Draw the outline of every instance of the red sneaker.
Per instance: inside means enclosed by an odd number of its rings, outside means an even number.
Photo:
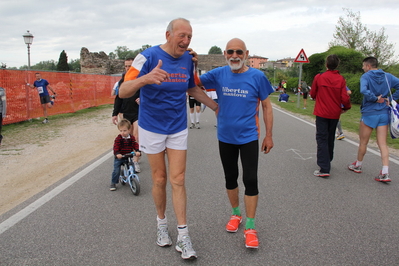
[[[258,248],[259,244],[258,238],[257,235],[257,231],[253,229],[249,229],[244,231],[245,240],[245,244],[247,248]]]
[[[238,230],[238,228],[242,221],[242,216],[235,215],[231,215],[229,222],[226,225],[226,230],[229,232],[237,232]]]

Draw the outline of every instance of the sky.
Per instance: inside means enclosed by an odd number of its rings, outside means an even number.
[[[22,36],[29,30],[34,36],[30,51],[32,66],[42,61],[53,60],[58,61],[61,51],[65,50],[68,56],[68,60],[80,58],[80,49],[85,46],[90,52],[114,52],[117,46],[126,46],[133,51],[147,44],[152,46],[164,43],[166,27],[171,20],[180,17],[190,20],[193,30],[193,36],[190,46],[199,54],[207,54],[210,48],[215,45],[224,50],[226,43],[231,39],[236,37],[244,40],[251,55],[261,56],[274,60],[297,56],[302,48],[308,57],[315,53],[325,52],[332,40],[339,17],[345,15],[343,8],[348,8],[355,12],[360,12],[361,22],[375,32],[384,27],[389,43],[394,44],[395,56],[399,56],[399,21],[397,17],[399,6],[399,0],[350,0],[323,1],[305,0],[271,1],[267,0],[184,0],[160,0],[142,1],[100,0],[95,1],[79,0],[58,1],[52,0],[0,0],[0,62],[9,67],[19,67],[28,64],[27,48]]]

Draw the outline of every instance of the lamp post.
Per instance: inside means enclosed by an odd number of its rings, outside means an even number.
[[[25,44],[27,45],[28,53],[28,70],[30,70],[30,45],[32,44],[34,36],[29,32],[29,29],[23,36]]]
[[[272,85],[276,86],[275,83],[276,85],[275,80],[275,78],[276,66],[274,66],[274,79],[273,80],[274,84]]]

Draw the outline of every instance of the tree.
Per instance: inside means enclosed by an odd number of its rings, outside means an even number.
[[[69,69],[74,72],[81,72],[80,59],[72,59],[68,65],[69,65]]]
[[[223,54],[221,48],[217,46],[212,46],[208,52],[208,54]]]
[[[127,46],[117,46],[117,49],[115,51],[118,59],[125,60],[127,58],[135,58],[134,51],[130,50]]]
[[[69,67],[67,57],[67,53],[66,55],[65,50],[63,50],[60,55],[59,60],[57,66],[57,71],[69,71]]]
[[[32,70],[40,70],[55,71],[57,70],[57,66],[56,64],[57,62],[53,60],[50,60],[46,61],[42,61],[32,66],[31,67]],[[20,70],[26,69],[29,67],[26,65],[19,67]]]
[[[393,48],[393,44],[387,42],[388,38],[385,34],[385,30],[384,26],[379,32],[369,30],[361,21],[360,12],[354,12],[346,7],[342,9],[346,12],[346,17],[340,17],[337,24],[335,33],[333,34],[334,40],[329,43],[329,47],[338,46],[342,46],[356,50],[360,52],[365,56],[373,56],[377,58],[381,65],[393,65],[397,60],[393,57],[395,52]]]

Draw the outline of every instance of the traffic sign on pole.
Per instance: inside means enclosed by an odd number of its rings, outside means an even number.
[[[304,50],[302,48],[301,50],[294,61],[294,62],[299,63],[310,63],[310,62],[306,55]]]

